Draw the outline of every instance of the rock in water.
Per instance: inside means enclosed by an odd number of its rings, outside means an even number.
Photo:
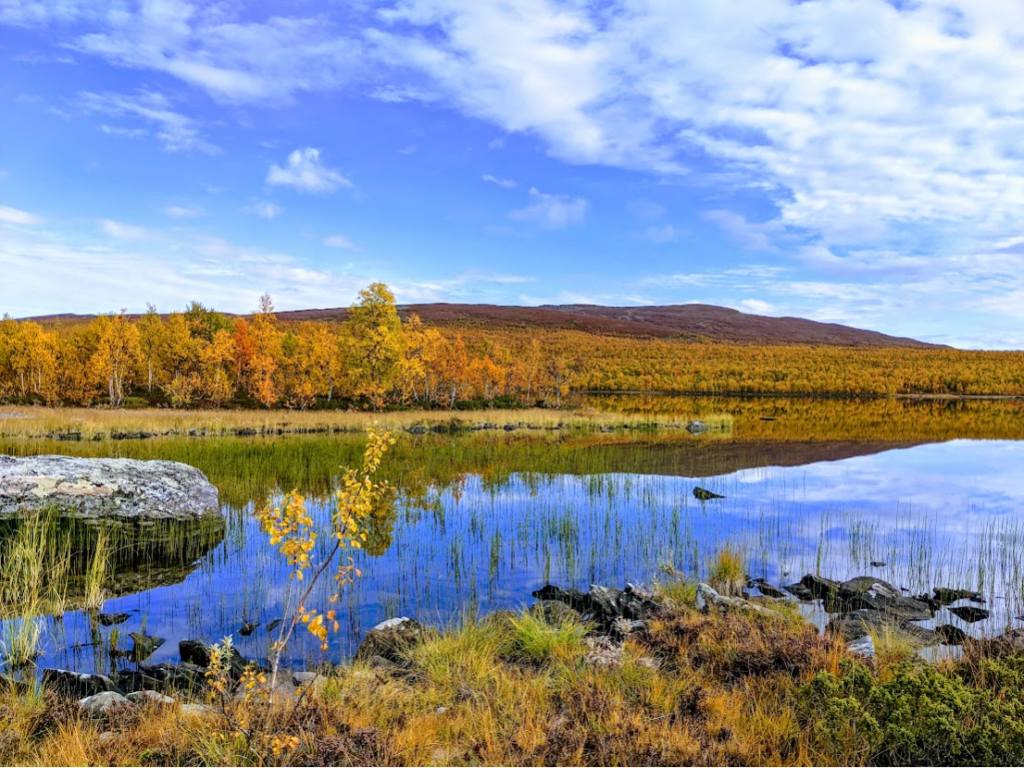
[[[178,462],[104,458],[96,459],[54,456],[17,457],[0,455],[0,520],[52,508],[69,517],[86,519],[109,518],[128,520],[190,520],[219,512],[218,492],[200,470]]]
[[[107,613],[99,613],[96,618],[101,626],[114,626],[125,622],[131,617],[126,613],[115,613],[111,614]]]
[[[726,498],[723,496],[698,486],[694,488],[693,493],[694,497],[701,501],[706,501],[708,500]]]
[[[983,620],[988,618],[990,614],[988,610],[971,606],[961,606],[957,607],[948,607],[949,612],[968,623],[972,623]]]
[[[128,635],[133,641],[133,647],[130,653],[130,657],[133,661],[138,662],[143,661],[148,658],[160,647],[166,642],[164,638],[154,636],[150,636],[140,632],[132,632]]]
[[[962,645],[969,636],[962,629],[950,624],[945,624],[935,627],[935,631],[942,639],[942,644],[947,645]]]
[[[688,423],[685,428],[691,434],[698,435],[707,432],[709,428],[705,423],[699,420],[695,420]]]

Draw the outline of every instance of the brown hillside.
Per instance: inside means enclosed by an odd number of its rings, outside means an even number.
[[[748,314],[722,307],[698,304],[632,307],[609,307],[593,305],[571,305],[535,307],[437,303],[400,306],[403,316],[417,315],[429,326],[464,326],[476,328],[538,328],[579,331],[610,336],[660,338],[680,338],[685,340],[727,343],[780,345],[821,345],[864,348],[899,347],[925,348],[938,346],[907,338],[895,337],[872,331],[792,317],[777,318]],[[312,321],[341,322],[347,318],[348,308],[292,310],[278,313],[279,319],[286,322]],[[56,324],[74,324],[91,320],[92,316],[63,314],[32,318],[39,321]]]
[[[777,318],[748,314],[722,307],[697,304],[636,307],[609,307],[593,305],[569,305],[532,307],[437,303],[402,306],[403,314],[417,314],[426,324],[443,326],[464,325],[475,327],[535,327],[576,330],[603,335],[667,338],[674,337],[697,341],[756,344],[796,344],[856,347],[928,347],[937,346],[907,338],[895,337],[872,331],[796,318]],[[344,320],[347,309],[325,309],[279,313],[282,320]]]

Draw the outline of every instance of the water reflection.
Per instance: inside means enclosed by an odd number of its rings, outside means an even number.
[[[938,585],[980,589],[988,596],[993,618],[970,626],[945,614],[942,619],[974,633],[998,631],[1021,612],[1024,477],[1018,472],[1024,457],[1024,443],[1007,441],[956,441],[896,449],[889,443],[743,447],[705,446],[698,462],[692,448],[621,446],[618,462],[602,462],[602,467],[631,466],[635,471],[457,473],[441,483],[421,479],[404,485],[393,513],[376,519],[370,549],[356,558],[365,575],[344,592],[340,611],[350,630],[332,650],[336,659],[352,652],[366,628],[396,614],[444,625],[470,612],[519,607],[545,581],[585,588],[591,582],[616,585],[655,578],[662,563],[699,576],[716,550],[728,541],[742,547],[752,574],[779,584],[815,571],[841,579],[868,572],[917,593]],[[293,582],[253,520],[250,506],[226,509],[227,537],[172,578],[108,600],[104,610],[130,614],[119,634],[141,629],[169,640],[151,660],[175,659],[180,638],[215,640],[229,634],[247,657],[265,658],[270,641],[265,625],[280,616]],[[81,612],[51,622],[46,662],[82,669],[109,663],[88,649],[114,631]],[[319,658],[318,650],[302,636],[290,650],[293,664]],[[691,494],[696,484],[726,497],[702,503]],[[330,501],[312,501],[313,517],[327,523]],[[326,606],[331,586],[325,582],[313,602]],[[248,622],[261,624],[249,637],[239,636],[239,627]]]

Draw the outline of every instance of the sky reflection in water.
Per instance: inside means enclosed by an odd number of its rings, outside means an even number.
[[[386,617],[405,615],[444,625],[476,610],[517,609],[530,602],[529,592],[548,582],[585,588],[592,582],[620,586],[629,581],[650,582],[664,563],[688,573],[704,573],[711,554],[727,542],[743,547],[751,574],[777,582],[789,582],[812,570],[839,579],[869,572],[917,593],[938,585],[981,588],[989,595],[994,618],[969,628],[973,632],[998,631],[1021,610],[1021,535],[1024,505],[1024,442],[960,440],[795,467],[764,467],[704,478],[630,474],[564,475],[517,474],[498,486],[471,475],[459,486],[436,490],[431,506],[399,504],[389,544],[378,539],[378,555],[356,557],[365,574],[342,598],[343,629],[330,654],[335,660],[353,652],[364,631]],[[178,641],[189,636],[213,641],[231,633],[244,655],[265,657],[269,639],[263,625],[248,639],[236,632],[244,620],[265,623],[280,616],[291,584],[286,571],[252,519],[250,509],[226,510],[228,535],[183,582],[108,601],[104,610],[129,612],[132,618],[118,629],[122,638],[140,628],[169,640],[151,660],[176,659]],[[85,669],[109,666],[96,644],[113,630],[92,626],[85,615],[76,611],[48,624],[55,636],[46,643],[43,664]],[[294,664],[319,657],[304,636],[291,649]],[[697,484],[727,497],[702,504],[691,495]],[[325,519],[330,511],[326,502],[310,502],[315,518]],[[325,583],[310,606],[326,606],[330,586]],[[944,612],[940,619],[968,627]]]

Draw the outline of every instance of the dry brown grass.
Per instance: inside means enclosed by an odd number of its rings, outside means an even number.
[[[454,419],[469,427],[487,424],[501,429],[509,424],[529,428],[573,427],[599,429],[647,426],[666,428],[682,428],[690,419],[684,415],[656,414],[623,414],[592,409],[566,410],[543,409],[460,411],[402,411],[378,413],[358,411],[210,410],[182,410],[154,408],[131,410],[116,410],[97,408],[62,408],[3,406],[0,410],[0,437],[40,437],[69,432],[80,432],[83,439],[90,439],[97,435],[109,436],[113,432],[187,435],[192,430],[213,434],[232,434],[237,430],[256,430],[262,433],[306,433],[318,431],[362,432],[373,425],[381,429],[400,430],[415,425],[447,425]],[[730,431],[732,420],[727,414],[701,418],[710,426],[720,427],[719,433]]]
[[[627,765],[808,764],[807,738],[796,714],[795,695],[800,683],[834,666],[834,649],[811,628],[788,618],[772,621],[736,615],[706,616],[682,605],[651,624],[644,634],[626,643],[621,665],[599,665],[586,660],[586,640],[580,633],[529,619],[472,622],[432,637],[408,653],[404,668],[386,669],[360,663],[338,669],[303,707],[250,701],[238,706],[253,708],[241,719],[262,733],[295,738],[295,746],[274,754],[265,738],[244,738],[218,714],[190,715],[176,707],[133,709],[102,720],[85,720],[73,706],[48,697],[44,703],[17,698],[0,707],[0,734],[0,757],[2,764],[217,765]]]

